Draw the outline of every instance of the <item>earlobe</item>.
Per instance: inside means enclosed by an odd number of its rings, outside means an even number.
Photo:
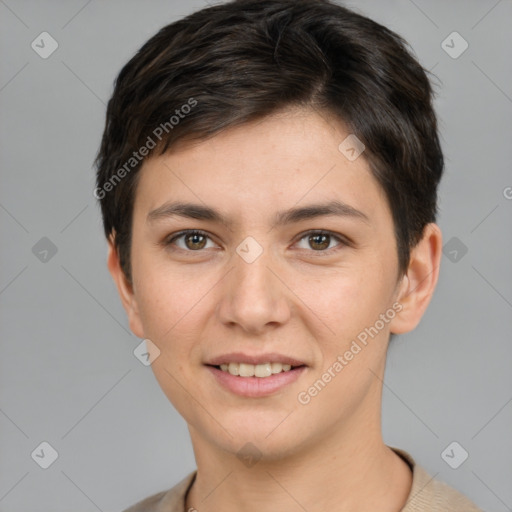
[[[130,283],[121,267],[117,248],[114,242],[115,234],[110,234],[108,242],[107,266],[117,288],[123,306],[127,314],[129,322],[130,328],[135,335],[140,338],[144,338],[144,333],[142,327],[137,300],[134,291],[132,283]]]
[[[430,223],[425,227],[422,238],[411,251],[410,260],[406,274],[403,278],[397,296],[397,301],[402,305],[402,309],[391,322],[390,329],[392,333],[401,334],[411,331],[418,325],[432,297],[438,280],[440,263],[442,251],[442,236],[440,228],[434,223]]]

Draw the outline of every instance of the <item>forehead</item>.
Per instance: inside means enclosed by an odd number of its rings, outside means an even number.
[[[134,209],[147,213],[173,199],[216,206],[220,210],[232,210],[235,215],[261,216],[282,209],[309,203],[340,201],[371,216],[383,213],[387,208],[385,195],[371,173],[363,152],[356,160],[347,158],[345,141],[351,134],[342,123],[322,116],[315,112],[295,110],[269,116],[257,121],[230,128],[204,141],[176,145],[165,154],[147,159],[140,172]]]

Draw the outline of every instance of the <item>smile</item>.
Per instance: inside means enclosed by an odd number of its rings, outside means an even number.
[[[246,377],[254,377],[263,378],[270,377],[271,375],[290,371],[293,367],[289,364],[284,364],[277,362],[258,364],[256,365],[252,364],[232,362],[228,364],[221,364],[220,367],[221,370],[235,376]]]
[[[236,395],[252,398],[264,397],[269,396],[283,389],[294,382],[309,368],[305,365],[294,367],[285,364],[277,363],[269,363],[256,365],[241,363],[221,364],[226,369],[223,369],[219,366],[206,365],[206,367],[211,373],[217,383],[226,390]],[[269,376],[257,377],[256,371],[260,376],[264,371],[266,376],[270,370]],[[239,371],[238,375],[231,373],[230,368],[233,364],[233,371]],[[280,372],[273,373],[272,368],[273,364],[275,370]]]

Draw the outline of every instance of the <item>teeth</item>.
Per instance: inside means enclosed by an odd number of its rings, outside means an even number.
[[[239,369],[238,364],[233,363],[229,363],[228,367],[228,371],[233,375],[239,375]]]
[[[276,374],[282,371],[288,371],[291,369],[291,365],[274,362],[255,365],[242,363],[233,363],[219,365],[222,370],[236,376],[246,377],[250,377],[254,376],[262,378],[271,376],[272,374]]]

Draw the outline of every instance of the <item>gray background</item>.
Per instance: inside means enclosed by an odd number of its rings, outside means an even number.
[[[155,492],[168,488],[196,468],[185,422],[168,402],[151,373],[132,353],[141,341],[132,335],[105,264],[106,246],[95,201],[93,163],[103,129],[105,105],[112,91],[112,81],[122,66],[157,29],[205,5],[204,1],[59,1],[0,0],[0,109],[1,150],[0,229],[1,244],[0,291],[1,364],[0,381],[0,511],[117,511]],[[455,236],[444,252],[439,286],[424,318],[415,332],[395,339],[390,350],[384,389],[383,426],[386,443],[409,451],[430,473],[456,487],[487,511],[512,511],[512,377],[511,367],[512,287],[512,188],[512,101],[511,36],[512,2],[508,0],[457,1],[367,0],[346,3],[406,37],[424,66],[433,70],[442,83],[437,101],[447,166],[440,192],[440,223],[446,243]],[[60,46],[48,59],[42,59],[30,46],[42,31],[48,31]],[[467,50],[455,60],[446,53],[440,43],[455,30],[470,44]],[[458,470],[449,467],[440,454],[454,440],[470,454]],[[42,469],[30,455],[44,440],[54,447],[59,457],[48,469]],[[48,241],[38,242],[46,236],[57,248],[56,254],[42,252]],[[460,41],[448,44],[460,49]]]

